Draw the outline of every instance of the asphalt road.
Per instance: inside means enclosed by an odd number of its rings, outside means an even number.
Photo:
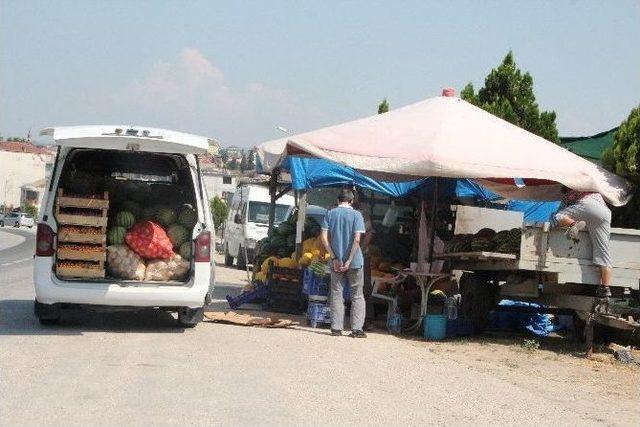
[[[66,313],[62,326],[41,327],[31,311],[34,294],[31,276],[33,233],[18,230],[0,231],[0,239],[8,239],[6,232],[25,238],[24,242],[0,252],[0,426],[50,425],[54,426],[263,425],[518,425],[527,426],[638,425],[639,417],[637,387],[638,372],[585,361],[570,355],[559,355],[552,352],[523,353],[517,346],[479,342],[432,343],[372,333],[367,340],[329,337],[325,330],[297,329],[265,329],[204,323],[193,329],[180,329],[172,315],[150,311],[134,313]],[[219,269],[218,297],[239,290],[242,275],[234,270]]]

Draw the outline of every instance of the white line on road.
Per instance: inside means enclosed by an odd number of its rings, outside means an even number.
[[[11,265],[28,261],[32,259],[30,256],[29,258],[25,258],[23,259],[17,260],[7,263],[0,264],[2,267]]]

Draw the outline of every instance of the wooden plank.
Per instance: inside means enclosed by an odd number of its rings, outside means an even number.
[[[105,216],[96,216],[78,215],[64,214],[58,212],[56,219],[60,224],[65,225],[77,225],[86,226],[105,227],[107,226],[108,218]]]
[[[507,253],[490,252],[482,251],[480,252],[466,252],[448,253],[439,255],[435,258],[469,259],[488,260],[494,259],[501,260],[513,260],[517,259],[517,254]]]

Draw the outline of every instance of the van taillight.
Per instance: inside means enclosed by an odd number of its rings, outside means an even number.
[[[44,223],[40,223],[37,227],[36,244],[36,256],[40,256],[45,257],[53,256],[54,252],[54,233],[50,226]]]
[[[196,239],[195,250],[195,262],[210,262],[211,244],[211,235],[209,231],[205,231],[200,233]]]

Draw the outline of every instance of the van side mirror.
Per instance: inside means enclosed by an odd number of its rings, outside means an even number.
[[[234,223],[238,224],[242,224],[242,217],[240,213],[236,213],[234,217]]]

